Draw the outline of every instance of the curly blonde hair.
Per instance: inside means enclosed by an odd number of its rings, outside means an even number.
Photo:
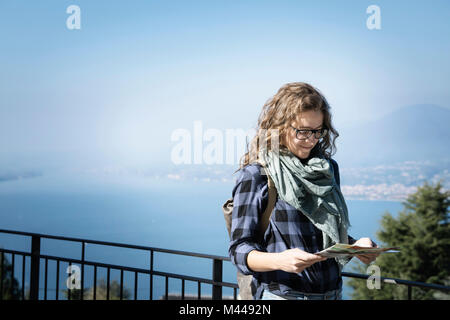
[[[329,130],[327,133],[316,145],[311,152],[313,154],[320,154],[329,159],[336,151],[335,141],[339,134],[332,125],[330,107],[326,99],[319,90],[309,84],[301,82],[294,82],[283,85],[274,96],[269,99],[264,105],[258,120],[255,137],[251,140],[250,149],[247,142],[247,152],[241,157],[238,171],[258,158],[258,155],[261,145],[267,146],[268,151],[276,147],[272,143],[272,136],[275,131],[278,135],[279,139],[279,152],[288,151],[287,147],[283,143],[285,140],[287,130],[290,126],[291,122],[296,118],[299,113],[309,111],[321,111],[323,114],[323,127]]]

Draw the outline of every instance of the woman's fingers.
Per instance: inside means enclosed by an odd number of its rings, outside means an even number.
[[[303,261],[305,263],[313,263],[325,260],[327,259],[317,254],[312,254],[299,249],[296,249],[295,254],[296,252],[296,256],[299,261]]]
[[[307,252],[299,250],[296,255],[297,261],[295,264],[296,269],[297,273],[300,272],[318,262],[324,261],[327,260],[327,257],[323,257],[319,255],[313,254],[311,254]]]
[[[370,261],[368,260],[369,259],[361,255],[359,255],[357,256],[359,260],[366,264],[370,263]]]
[[[309,253],[297,248],[292,249],[288,249],[278,254],[279,258],[278,261],[280,264],[280,270],[297,273],[302,272],[306,268],[310,266],[315,263],[326,260],[324,257],[314,254]]]
[[[379,254],[359,254],[361,255],[357,255],[358,259],[362,261],[363,263],[368,264],[373,261],[375,260],[378,255]]]
[[[357,255],[358,259],[362,261],[363,263],[368,264],[375,260],[379,255],[379,253],[365,253],[367,254],[363,254]],[[373,241],[369,238],[360,238],[359,240],[354,243],[354,245],[357,245],[363,247],[370,247],[375,248],[379,246]]]

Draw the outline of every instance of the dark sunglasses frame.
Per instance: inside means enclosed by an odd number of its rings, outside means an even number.
[[[327,134],[328,130],[327,128],[315,129],[298,129],[294,127],[291,124],[291,126],[296,132],[296,138],[300,140],[304,140],[308,139],[314,134],[315,139],[319,139],[324,137]],[[299,139],[299,134],[303,132],[304,133],[306,133],[307,137],[300,137]]]

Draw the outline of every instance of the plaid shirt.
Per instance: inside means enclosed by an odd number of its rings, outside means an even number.
[[[229,254],[233,263],[242,274],[253,275],[253,284],[257,290],[253,294],[255,299],[259,299],[264,288],[276,294],[284,294],[292,290],[308,293],[325,293],[326,291],[338,289],[342,286],[342,280],[336,260],[331,258],[321,262],[316,263],[299,273],[290,273],[279,270],[268,272],[254,272],[247,266],[247,257],[250,251],[255,250],[266,252],[281,252],[288,249],[297,248],[310,253],[314,253],[322,250],[322,232],[317,228],[298,210],[278,197],[271,216],[269,225],[264,235],[262,242],[258,240],[258,231],[259,219],[268,204],[268,189],[267,176],[261,173],[261,166],[257,164],[251,164],[242,169],[232,192],[233,197],[232,230]],[[338,166],[336,162],[332,160],[336,168],[335,173],[336,182],[340,186]],[[349,236],[349,243],[356,241]]]

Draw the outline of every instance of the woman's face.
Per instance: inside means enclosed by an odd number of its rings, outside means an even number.
[[[323,113],[320,111],[305,111],[298,115],[296,119],[290,123],[290,125],[287,129],[286,138],[284,144],[291,152],[301,159],[306,159],[309,155],[312,150],[319,140],[314,137],[314,134],[306,140],[300,140],[296,138],[296,130],[291,127],[299,129],[321,129],[323,125]]]

